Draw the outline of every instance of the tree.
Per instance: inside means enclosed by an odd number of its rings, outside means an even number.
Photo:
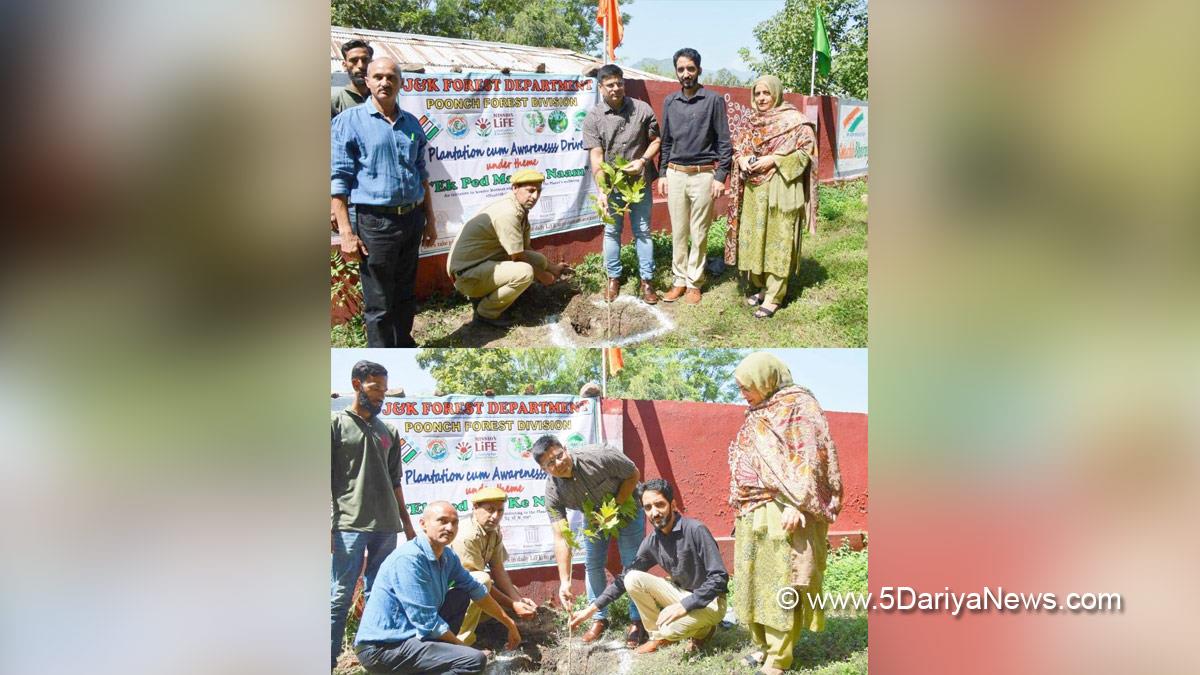
[[[604,30],[596,23],[598,4],[593,0],[462,0],[331,0],[331,20],[334,25],[365,29],[501,42],[533,46],[562,48],[597,54]],[[622,13],[623,22],[628,25],[631,17]],[[625,0],[625,6],[634,0]]]
[[[868,96],[867,53],[868,39],[867,0],[785,0],[785,7],[774,16],[755,27],[754,32],[762,58],[756,60],[745,47],[738,51],[741,57],[756,73],[777,75],[787,90],[808,93],[810,87],[815,7],[820,6],[831,46],[833,61],[832,71],[827,78],[817,73],[817,93],[847,96],[866,100]]]
[[[439,390],[449,393],[480,394],[489,388],[499,395],[521,395],[530,384],[536,393],[576,394],[585,382],[601,380],[601,354],[599,349],[473,349],[423,348],[418,351],[416,362],[435,378]],[[724,349],[683,350],[644,347],[624,349],[624,368],[608,381],[608,397],[656,400],[686,400],[724,402],[735,400],[738,392],[731,373],[742,355],[740,350]]]
[[[711,74],[706,72],[702,74],[701,82],[706,85],[733,87],[745,87],[750,84],[727,68],[722,68]]]

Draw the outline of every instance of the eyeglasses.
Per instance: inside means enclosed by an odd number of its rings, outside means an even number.
[[[566,455],[565,451],[561,448],[559,448],[555,451],[550,451],[555,454],[548,453],[541,465],[543,470],[547,470],[552,466],[556,465],[560,462],[565,459]]]

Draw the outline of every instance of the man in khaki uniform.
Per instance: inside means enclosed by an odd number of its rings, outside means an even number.
[[[551,263],[541,254],[531,250],[528,212],[538,201],[544,179],[543,174],[531,169],[523,169],[516,172],[511,179],[513,193],[489,205],[465,223],[453,242],[447,261],[447,271],[458,290],[477,303],[473,317],[476,322],[503,328],[513,323],[500,315],[529,287],[534,279],[546,285],[552,284],[569,268],[561,264]]]
[[[503,543],[499,525],[504,513],[507,497],[504,491],[494,486],[478,490],[471,498],[474,508],[472,517],[460,525],[458,535],[452,543],[452,548],[459,557],[463,566],[475,580],[487,587],[492,598],[504,609],[510,609],[521,619],[534,617],[538,605],[528,598],[522,598],[512,583],[504,565],[508,555]],[[479,602],[474,602],[468,607],[457,638],[466,645],[472,645],[476,639],[475,629],[484,610]]]

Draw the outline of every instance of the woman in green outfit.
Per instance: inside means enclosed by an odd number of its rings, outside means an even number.
[[[807,221],[808,187],[811,181],[806,178],[806,170],[814,159],[816,148],[815,127],[802,112],[783,100],[782,86],[778,77],[768,75],[757,78],[752,87],[752,112],[747,129],[735,135],[734,151],[735,169],[732,182],[730,211],[737,234],[737,268],[748,275],[753,292],[746,300],[748,305],[757,307],[755,318],[771,318],[785,298],[789,278],[799,267],[803,224]]]
[[[796,642],[802,630],[822,631],[825,614],[808,599],[821,593],[827,554],[827,533],[841,506],[842,484],[836,450],[823,412],[811,391],[793,384],[790,371],[776,356],[758,351],[745,358],[734,372],[738,387],[750,406],[746,419],[729,449],[731,477],[730,503],[737,511],[735,530],[734,608],[739,620],[749,627],[754,651],[745,657],[745,662],[769,675],[781,673],[791,666]]]

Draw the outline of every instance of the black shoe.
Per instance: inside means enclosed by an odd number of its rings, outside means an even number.
[[[473,322],[501,329],[512,327],[513,323],[512,319],[509,318],[502,315],[495,318],[488,318],[481,315],[476,311],[473,315]]]

